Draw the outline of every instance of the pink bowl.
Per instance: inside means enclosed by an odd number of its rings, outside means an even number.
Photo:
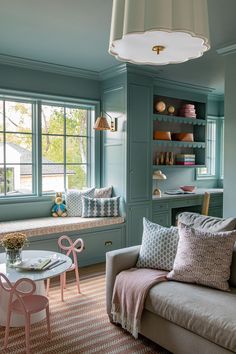
[[[180,186],[180,190],[181,189],[186,192],[192,192],[197,188],[194,186],[189,186],[191,185],[187,186]]]

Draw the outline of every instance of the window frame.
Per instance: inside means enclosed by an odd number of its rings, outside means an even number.
[[[42,102],[44,104],[50,102],[51,104],[64,106],[65,105],[70,105],[77,108],[88,109],[90,110],[90,119],[88,119],[88,135],[90,140],[90,144],[88,144],[87,154],[89,153],[90,158],[87,162],[89,172],[88,181],[89,185],[100,185],[100,159],[101,161],[100,152],[100,133],[92,129],[95,118],[100,113],[100,102],[97,100],[83,99],[71,97],[54,95],[49,95],[37,93],[32,93],[21,91],[6,90],[0,89],[0,99],[32,103],[32,194],[12,195],[11,196],[7,195],[0,197],[0,204],[9,203],[17,203],[37,201],[51,200],[55,193],[56,192],[48,193],[42,193],[42,147],[41,140],[42,136],[41,127],[41,112]]]
[[[224,117],[223,117],[208,115],[207,118],[207,123],[210,121],[214,121],[216,124],[216,141],[215,152],[215,156],[220,156],[219,160],[218,158],[215,159],[215,174],[208,173],[204,174],[200,174],[199,169],[200,171],[200,168],[196,168],[196,174],[195,172],[196,180],[217,180],[221,178],[221,171],[223,170],[222,161],[222,143],[223,145],[222,136],[222,132],[224,125]],[[207,124],[206,126],[206,136],[207,134]],[[207,150],[206,153],[207,155]]]

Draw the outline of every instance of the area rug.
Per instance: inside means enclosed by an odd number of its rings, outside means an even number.
[[[40,354],[60,354],[69,353],[73,354],[86,353],[108,353],[112,354],[151,353],[168,354],[168,352],[155,344],[142,337],[137,340],[120,328],[110,323],[107,316],[105,308],[105,275],[100,273],[84,276],[81,280],[81,288],[82,294],[78,295],[74,282],[69,282],[64,294],[65,301],[61,303],[60,296],[60,290],[58,284],[54,284],[50,290],[50,305],[51,319],[52,339],[48,340],[47,335],[46,324],[44,321],[31,326],[31,353]],[[4,334],[4,328],[0,326],[0,345],[2,354],[21,354],[25,353],[25,340],[23,328],[12,328],[10,332],[9,345],[7,350],[2,350]]]

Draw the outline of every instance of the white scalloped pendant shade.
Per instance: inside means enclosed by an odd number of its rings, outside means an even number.
[[[119,60],[137,64],[152,65],[161,65],[177,63],[181,63],[202,56],[204,52],[210,48],[209,37],[207,0],[113,0],[113,4],[110,36],[109,53],[113,55]]]

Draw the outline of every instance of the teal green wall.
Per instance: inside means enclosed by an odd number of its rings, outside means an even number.
[[[225,148],[224,171],[224,206],[223,211],[224,217],[234,216],[235,218],[236,212],[236,190],[235,186],[236,166],[235,158],[236,144],[236,128],[235,109],[236,103],[235,96],[236,74],[236,53],[231,55],[225,56]]]

